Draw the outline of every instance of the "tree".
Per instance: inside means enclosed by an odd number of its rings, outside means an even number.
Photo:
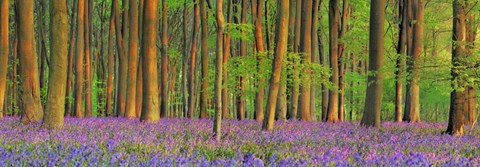
[[[371,126],[380,127],[381,125],[380,115],[382,103],[383,73],[382,75],[381,67],[383,66],[384,58],[384,38],[385,4],[385,0],[371,0],[370,16],[369,49],[369,64],[370,64],[368,69],[370,74],[368,76],[366,97],[364,114],[362,118],[361,124],[367,126]]]
[[[466,6],[464,1],[458,0],[453,0],[453,28],[452,41],[453,39],[452,48],[452,64],[453,66],[451,70],[452,82],[452,87],[453,89],[450,95],[450,106],[448,124],[447,128],[446,133],[452,135],[463,135],[464,131],[465,117],[465,109],[466,99],[467,95],[465,89],[465,81],[463,81],[460,75],[464,73],[465,57],[466,56],[465,51],[466,31],[465,33],[466,19]]]
[[[224,30],[224,26],[223,5],[223,0],[217,0],[216,12],[217,30],[217,43],[216,58],[215,65],[216,63],[215,86],[215,114],[213,128],[213,134],[218,142],[221,138],[221,134],[222,112],[222,84],[223,78],[222,80],[223,74],[223,46]]]
[[[200,0],[200,9],[201,31],[202,36],[201,41],[201,60],[202,74],[201,78],[202,86],[201,84],[200,107],[200,118],[206,118],[207,116],[207,109],[208,91],[207,93],[208,85],[208,29],[206,0]]]
[[[116,96],[116,116],[125,116],[125,110],[126,90],[128,67],[128,59],[126,55],[124,42],[122,33],[122,29],[120,17],[119,3],[118,0],[113,0],[112,2],[112,6],[114,13],[114,19],[116,36],[117,52],[119,62],[118,66],[118,78],[117,80],[118,84]],[[126,24],[124,21],[124,25]],[[127,32],[124,33],[127,34]]]
[[[72,6],[71,16],[69,20],[70,20],[70,34],[69,41],[68,66],[66,95],[68,97],[73,97],[74,95],[72,89],[74,77],[73,70],[74,62],[75,54],[74,56],[75,48],[75,40],[76,26],[75,27],[76,21],[77,16],[76,18],[78,4],[78,0],[74,0]],[[72,111],[71,110],[72,106],[70,102],[68,101],[65,105],[65,114],[66,116],[70,116],[72,115]]]
[[[9,5],[8,0],[3,0],[1,1],[0,2],[0,120],[3,116],[3,113],[4,105],[6,93],[7,79],[7,73],[9,50],[9,34],[8,30],[9,26]]]
[[[401,21],[400,20],[399,29],[399,37],[397,47],[397,52],[398,56],[396,60],[396,69],[395,74],[396,80],[395,103],[395,121],[397,122],[401,122],[402,120],[402,114],[403,88],[402,77],[403,79],[404,58],[402,58],[406,55],[407,37],[407,28],[408,20],[407,9],[407,5],[406,7],[407,0],[400,0],[399,2],[398,0],[399,8],[399,17]]]
[[[238,79],[238,91],[236,99],[237,103],[237,120],[241,120],[245,119],[245,97],[244,99],[245,93],[244,91],[245,87],[245,77],[241,75]],[[247,10],[248,6],[247,1],[249,0],[242,0],[241,9],[241,14],[240,23],[242,24],[246,24],[247,16]],[[247,53],[247,41],[243,39],[241,39],[239,45],[240,53],[239,57],[245,57]],[[245,30],[242,29],[240,33],[241,33],[242,36],[245,36]]]
[[[420,122],[420,98],[419,94],[420,92],[419,83],[420,57],[422,49],[423,22],[424,14],[424,0],[419,0],[417,1],[413,1],[412,5],[414,13],[415,23],[413,27],[413,32],[412,36],[413,40],[412,43],[412,47],[409,59],[407,59],[407,72],[411,73],[411,77],[408,78],[407,83],[407,91],[406,95],[407,95],[406,101],[405,108],[404,120],[410,122]]]
[[[259,75],[263,74],[263,66],[265,63],[264,57],[263,56],[265,49],[263,38],[263,5],[265,4],[265,0],[253,0],[252,3],[252,8],[254,15],[254,20],[255,28],[254,32],[255,40],[255,48],[257,52],[257,58],[258,62],[257,66],[258,72]],[[255,119],[258,121],[262,121],[264,118],[263,104],[265,91],[265,79],[262,77],[257,77],[258,81],[257,86],[257,90],[255,98]]]
[[[190,53],[190,68],[188,74],[188,104],[186,117],[189,118],[193,118],[193,116],[195,109],[195,105],[196,93],[194,81],[195,81],[196,58],[197,50],[197,38],[200,13],[199,9],[198,0],[194,0],[194,16],[193,20],[192,37],[192,43]]]
[[[333,85],[335,89],[337,89],[339,85],[339,80],[338,51],[338,40],[339,14],[339,0],[330,0],[329,3],[329,40],[330,66],[332,70],[332,74],[330,78],[330,81]],[[328,112],[326,122],[338,122],[338,90],[331,90],[328,97]]]
[[[301,121],[311,121],[310,106],[311,101],[310,97],[310,93],[311,87],[310,82],[311,71],[309,67],[311,63],[312,41],[311,43],[312,22],[313,0],[302,0],[302,19],[301,32],[300,51],[304,54],[303,63],[306,67],[303,69],[301,77],[302,77],[302,84],[300,88],[301,94],[299,101],[300,107],[299,105],[299,110],[301,113]]]
[[[137,62],[138,52],[138,26],[134,26],[138,24],[138,7],[137,0],[129,0],[130,9],[129,10],[129,20],[132,26],[128,29],[130,30],[129,34],[129,48],[128,63],[127,90],[125,116],[128,118],[136,118],[136,93],[137,85],[136,87],[137,77],[137,68],[138,60]]]
[[[114,55],[114,37],[115,25],[114,20],[115,14],[113,6],[113,2],[112,4],[111,8],[111,12],[109,24],[109,28],[108,49],[108,67],[107,88],[107,93],[106,106],[107,104],[106,111],[107,109],[106,114],[108,116],[113,116],[113,106],[114,96],[113,92],[114,86],[114,76],[115,70],[114,66],[115,62]]]
[[[40,95],[39,76],[38,69],[37,56],[34,51],[34,22],[33,1],[26,1],[21,3],[17,3],[18,25],[18,55],[20,62],[21,91],[21,108],[23,109],[23,113],[21,117],[21,123],[27,124],[36,122],[40,122],[43,118],[43,110],[40,99]]]
[[[289,0],[278,0],[278,7],[277,22],[275,30],[276,30],[275,48],[274,59],[272,68],[272,72],[270,80],[270,85],[269,95],[267,101],[267,106],[266,110],[267,114],[263,124],[262,129],[267,130],[272,130],[274,125],[275,111],[277,100],[277,96],[279,93],[280,82],[282,70],[284,56],[286,53],[288,41],[289,13],[290,9],[289,8]]]
[[[168,108],[168,97],[167,70],[167,66],[169,59],[167,53],[168,45],[167,47],[168,42],[167,38],[168,34],[168,30],[167,32],[168,27],[167,6],[167,2],[166,0],[162,0],[162,32],[161,41],[162,45],[161,50],[161,99],[161,108],[160,115],[162,118],[167,116]]]
[[[84,50],[85,56],[85,116],[87,117],[91,117],[92,113],[93,106],[92,105],[92,68],[91,63],[92,65],[91,58],[91,28],[90,30],[91,21],[89,15],[91,9],[89,4],[94,2],[91,0],[85,0],[84,14],[85,14],[84,18],[85,18],[84,24],[85,36],[85,43],[84,47],[85,51]]]
[[[85,0],[78,0],[77,13],[77,33],[75,53],[76,57],[76,62],[75,73],[76,71],[75,82],[74,113],[77,118],[83,118],[84,114],[83,115],[84,110],[83,105],[83,88],[84,74],[84,70],[83,66],[84,60],[83,55],[84,57],[84,26],[84,14]]]
[[[474,12],[469,12],[466,22],[466,34],[467,32],[466,39],[467,45],[465,49],[468,57],[474,56],[473,50],[475,49],[475,41],[477,33],[477,29],[475,20],[476,20],[475,14],[472,13]],[[477,118],[476,113],[476,91],[474,85],[474,83],[468,83],[468,85],[466,89],[467,93],[467,102],[466,107],[467,113],[466,117],[467,121],[467,124],[472,125],[476,124],[475,123]],[[466,65],[471,66],[475,66],[474,63],[469,63]]]
[[[144,5],[143,14],[142,47],[142,51],[143,55],[141,55],[142,60],[143,82],[143,95],[142,106],[141,121],[150,122],[158,122],[160,118],[159,110],[160,111],[158,84],[158,76],[156,58],[157,54],[156,41],[156,37],[158,10],[158,0],[147,0]]]
[[[50,62],[55,65],[50,66],[49,71],[48,94],[43,126],[47,129],[61,129],[63,125],[65,106],[65,99],[68,59],[68,20],[66,3],[61,0],[52,0],[50,3],[50,34],[51,32],[50,49]]]

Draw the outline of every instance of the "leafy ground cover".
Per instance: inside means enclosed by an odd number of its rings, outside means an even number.
[[[447,126],[442,123],[420,123],[416,124],[396,123],[384,123],[382,129],[371,129],[362,127],[355,123],[341,123],[333,124],[317,122],[308,123],[302,122],[278,122],[274,131],[264,132],[260,130],[261,124],[254,121],[242,121],[226,120],[223,125],[224,135],[220,143],[211,139],[211,120],[162,119],[158,124],[144,124],[133,120],[114,118],[66,119],[64,131],[48,131],[40,128],[40,124],[28,125],[21,125],[16,118],[11,117],[0,120],[0,166],[360,166],[480,166],[480,132],[478,128],[461,137],[455,137],[440,134]]]

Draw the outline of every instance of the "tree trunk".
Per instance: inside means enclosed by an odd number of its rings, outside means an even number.
[[[200,118],[207,118],[207,111],[208,91],[207,93],[208,87],[208,62],[209,58],[208,51],[208,26],[207,17],[206,0],[200,0],[200,4],[199,2],[200,7],[201,27],[201,32],[202,36],[201,41],[201,57],[202,75],[201,79],[202,83],[200,93],[201,91],[200,100]]]
[[[195,80],[195,76],[197,48],[197,39],[199,19],[200,12],[199,9],[199,5],[197,4],[198,0],[194,0],[194,16],[193,20],[192,37],[192,43],[190,51],[190,66],[188,74],[188,105],[186,118],[193,118],[193,116],[195,109],[195,105],[196,93],[194,81]]]
[[[72,13],[70,19],[70,33],[69,42],[68,65],[68,69],[66,85],[66,97],[70,98],[73,97],[72,89],[74,76],[73,73],[74,60],[75,54],[74,56],[75,46],[76,20],[77,6],[78,8],[77,1],[78,0],[74,0],[72,6]],[[71,110],[72,104],[71,106],[71,101],[67,101],[65,104],[65,115],[67,116],[71,116],[72,114]]]
[[[17,12],[19,18],[18,23],[18,55],[20,63],[21,95],[21,102],[22,106],[19,107],[24,111],[21,117],[21,123],[27,124],[36,122],[40,122],[43,118],[43,110],[40,99],[40,93],[38,69],[37,57],[34,50],[34,22],[33,1],[26,1],[21,3],[17,3]]]
[[[238,86],[238,92],[236,96],[236,100],[237,104],[236,103],[237,109],[236,107],[237,119],[241,120],[245,119],[245,94],[244,90],[245,86],[245,77],[241,75],[238,79],[238,83],[237,88]],[[248,8],[247,1],[249,0],[242,0],[241,9],[241,14],[240,23],[242,24],[246,24],[247,14],[247,6]],[[239,56],[241,57],[245,57],[247,53],[247,41],[241,39],[239,45],[240,52]],[[242,29],[240,32],[242,36],[245,36],[245,31]],[[236,4],[233,8],[235,9]]]
[[[402,0],[398,2],[399,4],[399,17],[401,21],[399,25],[399,38],[397,46],[397,52],[398,56],[396,60],[396,69],[395,74],[396,80],[395,103],[395,121],[397,122],[401,122],[402,120],[402,116],[403,86],[403,77],[404,59],[405,55],[406,57],[407,33],[408,16],[407,13],[407,6],[406,4],[407,0]]]
[[[339,81],[338,48],[338,39],[339,33],[338,35],[339,19],[339,0],[329,0],[329,35],[330,43],[329,47],[330,51],[330,66],[332,70],[332,74],[330,78],[330,81],[333,85],[335,89],[339,89]],[[338,94],[338,90],[329,91],[329,96],[328,113],[326,118],[327,122],[338,122]]]
[[[306,68],[304,68],[301,75],[301,79],[302,83],[300,89],[301,95],[299,101],[299,110],[301,113],[301,121],[311,121],[310,114],[310,94],[311,84],[310,86],[311,81],[310,77],[311,71],[309,66],[311,65],[311,54],[312,48],[311,44],[312,44],[311,40],[312,34],[311,36],[312,28],[312,12],[313,0],[302,0],[302,18],[301,31],[300,52],[305,55],[302,61]]]
[[[223,57],[223,75],[222,79],[223,79],[222,83],[227,83],[227,69],[226,67],[228,62],[228,58],[230,57],[231,50],[230,45],[231,41],[231,37],[228,33],[224,35],[224,41],[223,52],[224,50]],[[226,85],[222,87],[222,96],[221,94],[222,102],[222,118],[224,119],[229,118],[228,107],[229,107],[228,88]],[[230,23],[231,22],[232,14],[232,1],[234,0],[230,0],[228,1],[227,10],[227,17],[226,24]]]
[[[157,66],[156,59],[157,55],[156,38],[158,11],[158,0],[146,0],[144,6],[143,12],[142,49],[142,66],[143,76],[143,95],[142,106],[141,121],[150,122],[158,122],[160,118],[160,114],[159,113],[160,109],[159,98]]]
[[[4,105],[6,93],[7,79],[8,64],[9,48],[9,4],[7,0],[4,0],[0,1],[0,118],[4,117],[2,116],[4,115],[2,114],[7,112],[2,109],[4,109]]]
[[[345,42],[340,42],[338,47],[339,67],[339,83],[338,104],[338,113],[339,121],[345,121],[345,80],[345,72],[346,60],[344,50],[345,46]],[[339,31],[339,39],[342,40],[345,35],[347,28],[346,21],[349,16],[348,6],[349,6],[347,0],[343,0],[343,5],[341,21],[341,25]]]
[[[406,103],[407,103],[405,111],[405,116],[404,120],[410,122],[420,122],[420,109],[419,84],[420,70],[419,72],[421,49],[422,51],[422,43],[424,10],[424,4],[423,0],[418,1],[414,1],[412,5],[414,12],[414,16],[416,21],[413,28],[413,33],[412,35],[413,39],[412,46],[411,54],[410,52],[411,57],[408,62],[407,72],[411,73],[412,77],[408,81],[407,88],[408,92],[407,95],[408,97]]]
[[[65,98],[67,73],[68,59],[68,19],[66,3],[61,0],[52,0],[50,3],[50,29],[51,35],[50,48],[51,52],[50,58],[52,65],[49,69],[48,93],[43,127],[47,129],[61,129],[63,125],[64,120]]]
[[[290,115],[290,119],[294,119],[293,120],[297,119],[298,106],[299,98],[299,90],[300,86],[299,75],[299,62],[298,62],[295,57],[292,61],[293,65],[293,82],[291,90],[291,98]],[[297,0],[296,2],[295,33],[293,51],[298,54],[300,51],[301,24],[302,8],[302,0]]]
[[[89,3],[93,3],[93,1],[91,0],[86,0],[84,10],[85,8],[85,20],[84,24],[85,32],[85,115],[87,118],[92,116],[92,80],[91,51],[90,46],[91,48],[91,41],[90,36],[91,38],[90,19],[89,14],[91,9],[89,9],[90,7]]]
[[[114,57],[114,28],[115,30],[114,17],[115,14],[114,9],[112,4],[109,26],[109,30],[108,49],[108,70],[107,85],[107,89],[106,110],[106,116],[113,116],[113,97],[114,80],[115,70],[114,66],[115,62]]]
[[[224,24],[223,9],[223,0],[217,0],[216,12],[217,30],[217,41],[216,60],[215,65],[216,63],[215,86],[215,113],[213,129],[213,133],[216,140],[218,141],[221,139],[221,135],[222,103],[222,96],[221,91],[222,87],[223,67],[223,46],[224,30],[225,22]]]
[[[169,61],[169,59],[167,53],[167,49],[168,40],[167,42],[168,30],[167,32],[168,25],[167,8],[167,4],[166,0],[162,0],[162,30],[161,43],[162,41],[161,54],[162,58],[161,59],[161,107],[160,116],[163,118],[167,116],[168,106],[168,90],[167,77],[168,79],[167,72],[167,65]]]
[[[255,27],[254,33],[255,39],[255,47],[257,51],[257,56],[258,66],[257,64],[258,75],[263,75],[264,71],[263,69],[264,67],[265,61],[264,54],[263,56],[265,50],[263,36],[263,7],[265,0],[253,0],[254,5],[257,8],[252,8],[252,10],[255,10],[256,14],[254,21]],[[264,117],[263,104],[265,92],[265,81],[264,77],[258,77],[257,90],[255,98],[255,119],[260,122],[263,121]]]
[[[467,16],[468,18],[466,21],[466,38],[467,44],[466,48],[467,56],[470,56],[468,57],[474,56],[472,52],[474,48],[475,41],[477,33],[476,34],[477,30],[475,19],[476,21],[475,15],[471,13]],[[476,92],[475,88],[472,84],[470,82],[466,90],[467,92],[467,102],[466,106],[467,108],[466,123],[470,125],[474,125],[476,121],[477,118],[476,113]],[[468,66],[475,66],[474,63],[469,63]]]
[[[385,0],[371,0],[370,17],[370,27],[369,50],[369,71],[375,72],[375,75],[368,75],[367,87],[366,96],[365,107],[365,111],[362,119],[361,124],[367,126],[381,127],[381,122],[380,117],[382,102],[383,75],[380,69],[383,65],[384,59],[384,33],[385,11]]]
[[[126,104],[126,108],[125,110],[127,118],[133,118],[137,117],[136,110],[136,92],[137,88],[136,84],[137,80],[137,67],[138,63],[137,59],[138,55],[138,25],[138,10],[138,5],[137,0],[129,0],[129,6],[130,4],[129,13],[129,17],[130,25],[133,25],[129,29],[129,37],[128,64],[127,89]]]
[[[275,47],[274,60],[272,63],[272,72],[270,80],[270,86],[269,95],[267,101],[267,109],[266,107],[267,116],[263,123],[262,130],[273,130],[275,113],[275,109],[277,101],[277,96],[279,93],[280,82],[282,71],[283,62],[283,58],[287,50],[288,39],[289,9],[289,0],[279,0],[277,16],[276,32]]]
[[[118,116],[124,117],[125,115],[125,108],[127,80],[128,66],[128,58],[125,54],[125,49],[123,39],[121,23],[120,16],[119,4],[118,0],[113,0],[114,18],[116,35],[117,53],[119,60],[118,74],[116,96],[117,100],[116,101],[116,111],[115,115]],[[126,31],[125,34],[127,34]],[[124,21],[126,20],[125,18]]]

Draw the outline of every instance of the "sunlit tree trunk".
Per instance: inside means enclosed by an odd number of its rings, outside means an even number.
[[[371,0],[370,17],[369,58],[369,66],[368,71],[376,73],[373,75],[368,75],[365,108],[364,114],[362,119],[361,124],[367,126],[381,127],[381,120],[380,116],[382,103],[383,75],[380,69],[384,63],[384,33],[385,11],[385,0]]]
[[[221,134],[222,112],[222,99],[221,95],[223,71],[223,47],[224,29],[225,23],[223,13],[223,0],[217,0],[216,12],[217,30],[217,35],[216,58],[215,65],[216,63],[215,86],[215,113],[213,129],[213,133],[216,140],[219,141],[221,138]]]
[[[68,69],[66,85],[66,97],[70,98],[74,95],[72,90],[74,77],[73,71],[75,52],[75,44],[76,22],[77,16],[76,18],[78,4],[77,6],[77,0],[74,0],[72,6],[72,11],[70,19],[70,32],[69,43],[68,64]],[[66,116],[70,116],[72,115],[72,111],[71,110],[72,106],[70,101],[66,101],[65,108],[65,114]]]
[[[242,120],[245,119],[245,94],[244,90],[245,86],[245,77],[241,75],[238,79],[238,92],[236,98],[236,102],[237,102],[236,106],[237,112],[236,110],[237,118],[238,120]],[[247,14],[248,3],[246,2],[249,0],[242,0],[241,9],[240,17],[241,15],[240,22],[242,24],[246,24]],[[240,52],[239,56],[241,57],[245,57],[247,53],[247,41],[242,39],[241,38],[239,45]],[[245,36],[245,32],[242,28],[241,33],[242,36]]]
[[[255,27],[254,33],[255,39],[255,46],[257,53],[258,66],[257,64],[258,71],[258,74],[261,75],[264,73],[263,68],[264,63],[265,65],[265,61],[263,56],[265,49],[263,37],[263,8],[265,0],[253,0],[252,3],[255,3],[256,8],[251,7],[256,13],[254,21]],[[262,121],[264,118],[263,104],[265,91],[265,81],[264,77],[258,77],[257,88],[257,92],[255,98],[255,119],[258,121]]]
[[[138,0],[130,0],[129,17],[130,24],[129,33],[129,38],[128,63],[127,89],[126,104],[126,117],[133,118],[137,117],[136,110],[136,92],[137,88],[136,84],[137,80],[137,67],[138,63],[137,59],[138,55],[138,25],[138,10]]]
[[[476,21],[475,23],[476,18],[474,14],[470,13],[467,17],[466,24],[466,38],[467,44],[466,48],[467,56],[474,56],[473,50],[475,49],[474,45],[475,43],[477,32]],[[467,102],[466,106],[467,108],[466,123],[470,125],[474,125],[476,121],[477,118],[476,113],[476,92],[475,88],[472,83],[469,83],[466,90],[467,92]],[[475,66],[475,64],[471,62],[470,62],[466,64],[470,67],[471,66]]]
[[[300,61],[295,58],[293,58],[294,67],[293,68],[293,72],[292,76],[293,82],[291,90],[291,100],[289,109],[290,111],[290,118],[288,119],[297,119],[298,108],[299,96],[300,81],[299,74],[299,69],[298,65]],[[302,8],[302,0],[297,0],[295,4],[296,4],[295,24],[294,31],[294,38],[293,51],[298,54],[300,51],[301,24]]]
[[[157,27],[158,9],[158,0],[146,0],[144,3],[143,15],[142,46],[142,56],[143,86],[142,111],[140,119],[146,122],[158,122],[160,118],[160,113],[159,115],[160,107],[159,99],[157,63],[156,59],[157,55],[156,38]]]
[[[262,130],[273,130],[274,124],[275,113],[275,109],[277,101],[277,96],[279,93],[280,81],[282,72],[283,60],[285,53],[286,55],[288,41],[289,13],[289,0],[278,0],[278,7],[276,29],[275,50],[271,76],[270,81],[270,86],[269,95],[268,95],[266,112],[267,112],[266,118],[263,123]]]
[[[344,53],[345,47],[345,42],[340,42],[338,47],[339,69],[339,74],[338,103],[338,115],[339,121],[345,121],[345,72],[346,60],[345,56],[348,55]],[[342,41],[344,37],[347,30],[347,19],[349,16],[349,5],[347,1],[348,0],[343,0],[343,4],[341,20],[341,24],[339,27],[339,34],[338,38]]]
[[[8,0],[1,0],[0,3],[0,118],[4,117],[3,116],[3,113],[6,113],[6,111],[4,111],[3,112],[6,93],[7,73],[9,50],[9,5]]]
[[[91,32],[90,25],[91,23],[89,15],[91,9],[89,9],[90,7],[89,3],[93,3],[93,1],[91,0],[86,0],[84,10],[85,8],[85,20],[84,24],[85,34],[85,116],[87,117],[91,117],[92,115],[92,90],[92,77],[91,46]]]
[[[50,48],[50,61],[53,65],[49,69],[48,93],[45,114],[43,125],[46,129],[61,129],[64,121],[66,82],[67,77],[68,55],[68,19],[66,3],[62,0],[52,0],[50,3]]]
[[[338,39],[339,33],[338,35],[339,19],[340,15],[339,10],[339,4],[340,0],[329,0],[329,35],[330,43],[329,48],[330,52],[330,66],[332,70],[332,75],[331,73],[330,82],[334,85],[334,89],[338,89],[339,85],[339,79],[338,50]],[[328,112],[326,120],[328,122],[338,122],[338,90],[330,90],[329,93],[329,97]]]
[[[312,22],[312,12],[313,0],[302,0],[302,17],[301,32],[300,51],[303,55],[302,63],[307,67],[302,70],[301,79],[302,83],[300,89],[301,95],[299,101],[299,110],[301,113],[301,121],[311,121],[310,114],[310,103],[311,103],[310,99],[311,79],[310,77],[311,71],[309,66],[311,65],[311,53],[312,49],[311,44],[312,44],[311,40]]]
[[[446,133],[452,135],[463,135],[464,131],[465,119],[465,108],[467,93],[464,89],[465,83],[460,77],[459,75],[464,73],[464,68],[466,55],[465,53],[466,31],[465,32],[466,24],[466,6],[464,1],[460,0],[453,0],[453,18],[452,51],[452,64],[453,66],[451,70],[452,80],[452,86],[453,90],[450,97],[450,106],[448,124],[447,128]]]
[[[21,3],[17,3],[18,25],[18,55],[20,63],[20,71],[21,93],[21,104],[20,108],[23,110],[21,118],[21,123],[27,124],[36,122],[40,122],[43,118],[43,110],[40,99],[40,88],[39,81],[37,57],[34,50],[34,22],[33,1],[25,1]]]
[[[108,70],[107,85],[107,89],[106,110],[106,116],[113,116],[113,106],[114,96],[113,92],[114,88],[114,81],[115,69],[114,67],[115,63],[114,56],[114,31],[115,27],[114,20],[114,11],[113,6],[112,4],[111,13],[109,24],[109,29],[108,50]]]

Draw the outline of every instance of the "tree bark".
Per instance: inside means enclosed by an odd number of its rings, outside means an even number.
[[[109,24],[109,29],[108,50],[108,70],[107,85],[107,89],[106,110],[106,116],[113,116],[113,109],[114,93],[113,95],[114,81],[115,69],[114,64],[115,66],[114,53],[114,28],[115,30],[114,17],[115,14],[114,9],[112,4],[111,13]]]
[[[200,0],[200,4],[199,2],[200,8],[201,28],[201,32],[202,36],[201,41],[201,57],[202,75],[201,79],[202,83],[201,87],[200,104],[200,118],[207,118],[207,111],[208,91],[207,93],[208,85],[208,62],[209,58],[208,51],[208,26],[207,17],[206,0]]]
[[[146,0],[144,6],[143,13],[142,50],[143,56],[142,54],[143,88],[142,111],[140,120],[151,123],[158,122],[160,118],[160,114],[159,113],[160,109],[159,98],[157,65],[156,60],[157,55],[156,40],[157,23],[158,13],[158,0]]]
[[[50,51],[50,60],[52,64],[49,69],[48,93],[43,127],[47,129],[61,129],[64,123],[65,99],[67,73],[68,59],[68,19],[66,3],[62,0],[52,0],[50,3],[50,30],[51,36]]]
[[[167,4],[166,0],[162,0],[162,30],[161,43],[162,41],[161,54],[162,57],[161,60],[161,107],[160,116],[163,118],[167,116],[168,106],[168,90],[167,77],[168,79],[167,72],[167,65],[169,61],[169,59],[167,53],[167,46],[168,42],[167,38],[168,34],[167,28],[168,29],[167,5]]]
[[[115,115],[118,116],[124,117],[125,115],[125,108],[127,80],[128,66],[128,58],[125,54],[125,48],[123,39],[121,22],[120,17],[119,3],[118,0],[113,0],[114,18],[115,27],[116,35],[117,53],[119,60],[118,74],[116,94],[116,111]],[[126,31],[125,34],[127,34]],[[126,20],[125,18],[124,21]]]
[[[371,0],[370,17],[370,21],[369,54],[369,66],[368,70],[375,73],[375,75],[368,75],[367,87],[366,96],[365,107],[365,111],[362,119],[361,124],[367,126],[381,127],[381,122],[380,117],[382,101],[383,75],[380,68],[383,66],[384,58],[384,32],[385,10],[385,0]]]
[[[43,118],[43,110],[40,99],[40,92],[37,57],[34,50],[34,22],[33,1],[26,1],[21,3],[17,3],[17,12],[19,18],[18,23],[18,55],[20,63],[21,94],[21,104],[20,108],[24,111],[21,117],[21,123],[27,124],[36,122],[40,122]]]
[[[257,8],[252,8],[252,10],[255,10],[256,14],[254,21],[255,27],[254,33],[255,39],[255,47],[257,51],[257,56],[258,66],[257,64],[258,75],[263,75],[264,71],[263,69],[264,67],[265,62],[264,53],[265,49],[263,37],[263,7],[265,0],[253,0],[254,5]],[[264,77],[259,76],[261,77],[258,77],[257,90],[255,98],[255,119],[260,122],[263,121],[264,117],[263,104],[265,92],[265,81]]]
[[[7,112],[2,109],[4,109],[4,105],[6,93],[7,79],[8,64],[9,48],[9,5],[8,0],[3,0],[1,1],[0,2],[0,120],[3,116],[4,115],[2,114]]]
[[[412,37],[413,37],[412,48],[411,53],[410,52],[411,57],[407,62],[407,72],[411,73],[412,77],[408,80],[407,89],[407,95],[408,97],[406,101],[405,115],[404,120],[410,122],[420,122],[420,99],[419,92],[420,90],[419,85],[420,73],[419,75],[420,57],[422,49],[423,22],[424,14],[424,4],[423,0],[414,1],[412,5],[414,12],[413,11],[416,22],[414,25]]]
[[[221,95],[222,90],[223,64],[223,47],[224,29],[225,23],[223,13],[223,0],[217,0],[216,12],[217,30],[216,62],[215,61],[216,66],[215,83],[215,113],[213,129],[213,133],[216,140],[219,141],[221,138],[221,134],[222,112],[222,93]]]
[[[407,0],[400,0],[402,1],[398,1],[399,5],[399,17],[401,21],[399,25],[399,38],[397,46],[397,52],[398,56],[396,60],[396,66],[395,75],[396,79],[395,102],[395,121],[397,122],[401,122],[402,120],[403,88],[403,75],[404,61],[404,57],[406,56],[407,34],[408,15],[407,14]]]
[[[339,89],[339,76],[338,53],[338,39],[339,33],[338,35],[339,19],[339,0],[329,0],[329,35],[330,43],[329,47],[330,51],[330,66],[332,70],[332,74],[330,78],[330,81],[333,85],[335,89]],[[338,90],[330,90],[329,93],[329,97],[328,112],[326,120],[328,122],[338,122]]]
[[[84,6],[85,12],[84,11],[85,17],[84,27],[85,31],[85,115],[87,118],[92,116],[92,75],[91,48],[91,41],[90,36],[91,38],[90,19],[89,14],[91,9],[89,9],[90,7],[89,3],[93,3],[93,1],[91,0],[86,0],[85,3],[85,8]]]
[[[312,48],[311,44],[312,44],[311,40],[312,34],[311,36],[312,28],[312,12],[313,0],[302,0],[302,18],[301,31],[300,52],[304,54],[302,61],[305,66],[303,70],[301,75],[301,79],[302,83],[300,89],[301,95],[299,101],[299,110],[301,113],[301,121],[311,121],[310,114],[310,94],[311,84],[310,86],[311,81],[310,76],[311,72],[310,68],[311,64],[311,54]]]
[[[197,52],[197,39],[199,20],[200,11],[199,10],[198,0],[194,0],[194,16],[193,20],[192,37],[192,43],[190,51],[190,66],[188,74],[188,99],[187,118],[193,118],[193,116],[195,109],[195,100],[196,98],[195,81],[196,58]]]
[[[289,9],[289,0],[278,0],[277,24],[275,29],[276,31],[275,47],[274,60],[272,63],[272,72],[270,80],[270,86],[269,95],[267,101],[267,106],[266,110],[267,114],[266,118],[263,123],[262,130],[273,130],[274,124],[275,113],[275,109],[277,101],[277,96],[279,93],[280,82],[282,71],[283,62],[283,58],[287,50],[288,39]]]
[[[127,118],[137,118],[136,109],[136,92],[137,88],[136,84],[137,80],[137,67],[138,63],[137,59],[138,55],[138,25],[138,10],[138,0],[129,0],[129,6],[130,4],[129,13],[129,18],[130,24],[129,33],[129,37],[128,64],[127,89],[126,104],[126,108],[125,110]]]

